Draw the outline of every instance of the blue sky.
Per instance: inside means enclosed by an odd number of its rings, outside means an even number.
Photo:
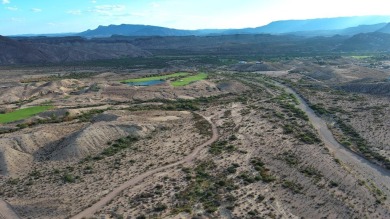
[[[121,24],[147,24],[182,29],[225,28],[237,28],[262,26],[276,20],[297,19],[365,15],[390,15],[388,8],[388,0],[356,0],[352,1],[342,0],[242,0],[61,0],[0,0],[0,35],[55,33],[80,32],[89,29],[95,29],[98,25]]]

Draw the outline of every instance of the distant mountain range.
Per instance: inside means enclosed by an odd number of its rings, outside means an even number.
[[[222,57],[243,56],[271,57],[278,56],[336,55],[355,53],[390,53],[390,34],[378,32],[362,33],[351,36],[336,35],[331,37],[308,37],[289,35],[251,34],[244,34],[209,36],[121,36],[117,35],[111,37],[86,39],[82,37],[30,37],[10,38],[0,36],[0,65],[57,63],[78,62],[92,60],[102,60],[135,57],[162,56],[178,56],[182,55],[189,56],[218,56]],[[388,24],[382,30],[388,30]]]
[[[302,36],[330,36],[339,34],[340,35],[354,35],[359,33],[378,32],[388,31],[389,27],[385,28],[390,21],[390,16],[358,16],[354,17],[325,18],[301,20],[292,20],[276,21],[264,26],[254,28],[232,29],[211,29],[189,30],[182,30],[156,26],[144,25],[138,25],[126,24],[118,25],[100,26],[93,30],[88,30],[74,35],[90,38],[110,37],[114,35],[131,36],[190,36],[221,35],[244,34],[275,34],[279,35],[290,34]]]
[[[55,63],[72,62],[93,60],[106,59],[111,59],[125,57],[133,57],[150,56],[151,53],[143,50],[131,44],[124,42],[109,42],[103,43],[87,40],[80,37],[62,37],[51,38],[47,37],[37,38],[25,38],[22,40],[11,39],[6,37],[0,36],[0,65],[25,64],[48,63]]]
[[[155,55],[235,55],[239,56],[243,55],[262,56],[334,54],[357,52],[382,53],[390,53],[390,17],[382,16],[367,16],[363,17],[351,17],[302,20],[276,21],[261,27],[256,28],[215,30],[211,29],[199,30],[181,30],[162,27],[142,25],[119,25],[101,26],[94,30],[89,30],[76,34],[37,36],[22,36],[6,37],[0,36],[0,65],[43,63],[58,63],[122,58],[127,57],[145,57]]]

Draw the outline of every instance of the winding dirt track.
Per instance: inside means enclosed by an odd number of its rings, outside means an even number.
[[[296,96],[300,103],[299,108],[305,112],[308,116],[311,122],[325,144],[328,149],[334,154],[334,156],[340,160],[349,167],[362,178],[365,178],[376,184],[375,185],[379,188],[389,197],[390,195],[390,171],[385,169],[378,165],[372,163],[361,156],[346,148],[337,142],[334,137],[330,130],[329,130],[325,121],[318,117],[314,112],[300,96],[292,89],[281,84],[276,82],[275,84],[281,87],[285,88],[286,91]]]
[[[207,118],[202,115],[198,114],[210,123],[212,127],[212,137],[206,142],[199,146],[194,149],[192,153],[188,155],[183,159],[174,163],[151,170],[144,173],[129,180],[118,187],[90,207],[70,218],[74,219],[78,219],[91,217],[93,214],[111,201],[118,195],[123,191],[129,187],[133,186],[143,181],[144,179],[157,173],[184,163],[191,162],[196,157],[200,150],[209,145],[215,142],[218,138],[218,131],[214,123],[211,122],[211,119]]]

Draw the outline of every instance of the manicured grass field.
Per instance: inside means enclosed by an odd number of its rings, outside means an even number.
[[[10,113],[2,114],[0,114],[0,123],[7,123],[16,121],[28,118],[39,113],[43,112],[52,108],[54,106],[33,106],[35,107],[31,107],[17,110]]]
[[[360,59],[367,59],[373,57],[371,56],[350,56],[351,58]]]
[[[134,79],[130,79],[121,81],[122,83],[139,82],[145,82],[155,80],[162,80],[170,78],[181,77],[183,77],[189,75],[189,73],[179,72],[180,73],[168,74],[170,75],[157,76],[141,78]]]
[[[196,81],[202,80],[206,79],[208,75],[205,73],[199,73],[199,74],[183,78],[179,80],[175,81],[171,83],[174,87],[180,86],[184,86]]]

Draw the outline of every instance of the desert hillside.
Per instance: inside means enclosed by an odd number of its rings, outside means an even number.
[[[390,195],[389,100],[387,85],[390,74],[388,61],[374,57],[325,57],[304,57],[274,60],[228,62],[224,65],[205,63],[201,56],[184,61],[180,58],[154,58],[154,67],[164,62],[168,67],[133,69],[98,66],[85,67],[47,66],[6,67],[0,70],[4,79],[0,84],[0,198],[6,202],[0,202],[0,208],[24,218],[273,218],[389,218],[390,212],[388,196]],[[148,62],[152,59],[148,57],[142,61]]]

